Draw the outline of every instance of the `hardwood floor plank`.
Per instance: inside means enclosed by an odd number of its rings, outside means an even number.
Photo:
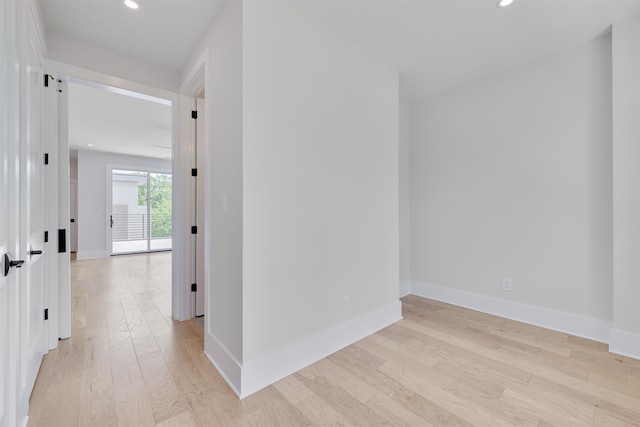
[[[240,424],[243,425],[268,426],[282,426],[286,425],[305,426],[312,425],[311,421],[290,401],[274,387],[268,387],[255,395],[251,396],[252,402],[248,402],[245,409],[251,413],[242,418]],[[250,409],[254,407],[257,409]]]
[[[132,344],[126,344],[116,347],[111,347],[110,351],[112,363],[112,372],[117,421],[117,426],[155,426],[156,424],[153,416],[153,412],[138,363],[136,353]]]
[[[172,376],[160,351],[158,351],[142,355],[138,357],[140,367],[145,384],[146,390],[156,423],[160,423],[184,412],[188,411],[189,407],[184,397],[180,392],[174,381]]]
[[[313,394],[308,388],[293,376],[289,376],[274,384],[273,387],[277,389],[290,403],[296,404]]]
[[[453,414],[422,395],[418,394],[407,388],[405,384],[380,371],[380,367],[386,363],[378,357],[360,349],[357,345],[352,345],[329,357],[330,360],[356,376],[361,380],[376,388],[407,410],[415,414],[430,424],[446,426],[471,426],[472,424]]]
[[[407,409],[400,404],[383,393],[379,393],[366,402],[371,408],[386,419],[393,426],[404,426],[408,427],[419,426],[433,426],[435,425],[415,413]]]
[[[325,401],[314,394],[311,395],[296,404],[296,408],[306,417],[311,420],[312,425],[323,426],[350,426],[352,425],[349,420]]]
[[[490,426],[512,426],[512,424],[499,416],[497,417],[491,414],[481,406],[476,403],[457,396],[436,385],[421,375],[415,375],[415,373],[401,365],[392,362],[388,362],[379,369],[394,378],[398,378],[400,382],[418,394],[425,396],[439,406],[472,424],[478,424]]]
[[[324,359],[304,369],[303,371],[314,376],[321,376],[330,384],[335,387],[341,387],[347,393],[361,402],[366,402],[380,392],[378,390],[370,386],[353,375],[327,359]]]
[[[194,418],[191,412],[187,411],[173,417],[157,425],[159,427],[198,427]]]
[[[105,330],[97,329],[93,334],[89,330],[86,335],[85,354],[85,363],[87,367],[82,393],[83,403],[80,408],[78,418],[78,425],[97,426],[116,426],[115,400],[114,396],[108,336]]]
[[[312,366],[299,371],[293,375],[319,398],[327,403],[324,405],[330,405],[334,411],[341,415],[340,419],[347,419],[347,425],[382,425],[387,424],[387,421],[373,410],[365,405],[349,393],[342,387],[333,383],[322,374],[318,375],[317,372],[321,371],[316,369]]]

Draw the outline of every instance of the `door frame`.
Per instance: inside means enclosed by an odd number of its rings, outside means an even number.
[[[207,84],[208,77],[206,72],[209,68],[209,54],[206,50],[195,62],[183,81],[179,91],[180,101],[177,119],[180,123],[180,135],[182,143],[179,150],[174,149],[174,168],[177,162],[184,171],[196,167],[194,160],[196,145],[196,124],[191,115],[192,110],[197,109],[196,98],[211,84]],[[174,238],[174,245],[181,248],[180,257],[175,257],[173,267],[174,283],[183,280],[187,286],[173,288],[173,317],[180,320],[187,320],[195,317],[196,309],[190,286],[196,254],[195,255],[193,240],[188,236],[178,241]],[[189,173],[188,177],[182,175],[177,179],[174,174],[174,188],[179,188],[180,196],[174,199],[174,203],[178,203],[190,207],[174,217],[174,226],[179,226],[187,229],[191,227],[195,213],[194,208],[194,195],[192,178]],[[211,208],[211,198],[209,194],[210,170],[206,166],[203,171],[198,169],[198,175],[204,176],[204,211],[205,223]],[[204,312],[205,318],[209,317],[209,302],[208,297],[210,290],[209,267],[208,263],[204,261],[204,283],[197,285],[204,290]],[[210,227],[205,227],[204,234],[204,256],[210,253],[210,246],[211,238]],[[207,141],[209,122],[204,116],[205,141]],[[205,111],[209,111],[209,102],[210,96],[205,90]],[[205,167],[208,156],[208,149],[205,145],[204,153],[198,153],[205,158]],[[205,320],[205,332],[209,329]]]
[[[51,95],[45,115],[45,128],[50,139],[50,148],[55,155],[53,165],[58,174],[56,179],[50,182],[49,194],[55,201],[55,205],[49,205],[51,209],[55,209],[55,226],[49,230],[64,229],[69,236],[70,213],[69,202],[69,156],[68,133],[68,100],[66,88],[68,82],[80,83],[121,93],[134,93],[171,102],[171,138],[174,154],[179,143],[180,123],[177,119],[179,98],[176,93],[123,79],[115,76],[52,60],[47,60],[45,70],[59,82],[61,92]],[[55,313],[50,310],[50,321],[52,315],[56,315],[49,333],[51,349],[59,338],[68,338],[71,334],[70,258],[68,250],[50,264],[49,272],[59,277],[59,283],[52,283],[49,296],[49,306],[58,305]],[[173,156],[172,171],[174,175],[181,172],[180,165]],[[174,247],[172,254],[173,266],[180,255]],[[176,220],[174,216],[172,227],[176,229]],[[177,282],[172,279],[172,286],[177,288]],[[176,305],[176,301],[172,301],[172,306]]]
[[[78,222],[77,213],[77,186],[78,182],[77,179],[69,179],[70,187],[69,197],[70,203],[70,221],[69,248],[69,252],[72,253],[77,252],[77,220]]]

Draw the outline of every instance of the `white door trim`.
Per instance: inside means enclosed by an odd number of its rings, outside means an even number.
[[[187,169],[181,169],[182,165],[175,158],[180,139],[179,101],[181,99],[177,93],[134,82],[61,62],[49,60],[45,69],[57,78],[65,88],[69,81],[83,84],[87,84],[103,88],[107,86],[116,90],[133,92],[158,100],[164,100],[171,103],[171,118],[172,124],[171,137],[174,154],[172,166],[173,177],[186,173]],[[46,114],[49,128],[58,130],[54,133],[55,145],[58,149],[58,161],[56,165],[59,171],[59,176],[52,193],[56,193],[59,197],[59,203],[58,224],[66,224],[67,229],[70,220],[69,203],[69,146],[63,142],[68,142],[68,129],[65,125],[68,121],[68,108],[67,91],[63,90],[60,97],[56,97],[53,107]],[[71,299],[70,290],[67,286],[70,277],[69,266],[69,253],[67,250],[63,261],[56,264],[59,270],[60,289],[52,288],[50,296],[50,302],[58,301],[60,317],[58,321],[59,327],[58,335],[54,331],[50,332],[50,347],[53,348],[54,339],[70,337],[71,333]],[[175,315],[181,311],[175,309],[184,302],[175,299],[176,290],[182,282],[177,281],[174,272],[172,277],[174,317],[179,320],[185,319]],[[186,205],[174,204],[174,215],[172,223],[174,241],[181,235],[176,231],[180,225],[177,221],[176,209],[180,209]],[[184,257],[181,252],[182,248],[174,246],[172,256],[174,269],[176,265],[176,260]]]

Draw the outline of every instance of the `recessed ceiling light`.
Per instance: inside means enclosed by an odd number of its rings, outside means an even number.
[[[138,5],[135,1],[131,0],[124,0],[124,4],[130,8],[133,9],[138,9],[139,6]]]
[[[497,6],[500,7],[504,7],[508,6],[513,3],[514,0],[500,0],[497,2]]]
[[[89,148],[90,147],[93,147],[95,145],[91,144],[87,144]]]

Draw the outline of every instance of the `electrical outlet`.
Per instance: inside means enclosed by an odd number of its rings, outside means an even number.
[[[511,292],[512,290],[512,280],[509,278],[503,278],[502,281],[502,290],[506,292]]]
[[[350,306],[349,296],[346,295],[342,297],[342,311],[345,312],[349,310]]]

